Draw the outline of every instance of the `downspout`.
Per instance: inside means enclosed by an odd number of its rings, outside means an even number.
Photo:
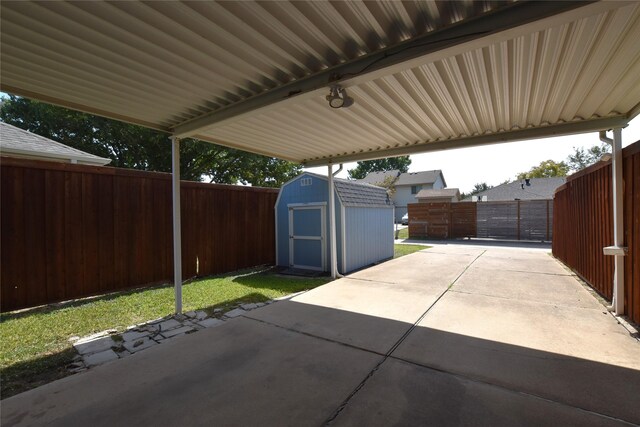
[[[342,276],[337,272],[337,240],[335,210],[335,193],[334,176],[343,169],[342,163],[337,170],[333,173],[333,165],[329,163],[328,168],[329,200],[328,199],[329,212],[329,220],[330,252],[330,269],[332,280]]]
[[[600,140],[612,146],[612,172],[613,194],[614,245],[603,248],[603,254],[614,256],[614,269],[613,292],[612,306],[609,308],[617,315],[624,315],[624,258],[627,248],[623,246],[624,242],[623,195],[622,164],[622,153],[621,128],[615,128],[613,131],[614,139],[608,138],[605,131],[600,131]]]

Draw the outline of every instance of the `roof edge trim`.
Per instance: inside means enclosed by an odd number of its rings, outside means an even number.
[[[581,133],[586,133],[627,126],[629,120],[626,115],[573,122],[569,122],[541,127],[536,127],[500,133],[445,140],[436,142],[415,144],[407,146],[376,151],[344,155],[330,158],[311,160],[301,162],[306,167],[314,167],[340,163],[377,159],[438,151],[511,142]]]

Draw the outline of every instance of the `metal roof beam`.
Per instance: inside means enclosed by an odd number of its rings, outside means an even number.
[[[629,119],[625,116],[612,117],[576,122],[572,122],[540,127],[531,128],[488,135],[482,135],[456,139],[451,139],[428,143],[415,144],[389,149],[383,149],[374,151],[358,153],[321,159],[317,159],[301,162],[306,167],[324,166],[328,164],[333,164],[367,160],[439,151],[510,142],[591,132],[628,126]]]
[[[408,62],[432,53],[464,44],[575,9],[587,7],[594,2],[564,1],[544,2],[523,0],[484,15],[461,22],[390,47],[352,60],[271,90],[253,96],[244,100],[211,112],[176,126],[173,130],[174,136],[182,138],[195,136],[199,133],[211,128],[241,117],[260,109],[285,101],[298,101],[323,94],[330,84],[341,83],[344,87],[410,67]],[[599,8],[616,8],[615,2],[600,2]]]

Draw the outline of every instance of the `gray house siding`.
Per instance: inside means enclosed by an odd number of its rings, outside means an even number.
[[[412,186],[410,185],[395,186],[396,191],[392,198],[396,208],[395,213],[395,218],[396,222],[400,221],[403,215],[407,214],[407,205],[410,203],[416,203],[417,201],[415,197],[417,193],[412,195],[411,190]],[[423,184],[417,186],[421,188],[418,188],[418,193],[420,189],[429,189],[433,188],[431,184]]]
[[[378,261],[392,258],[394,254],[393,235],[393,224],[391,212],[392,208],[373,209],[353,207],[347,207],[345,211],[346,249],[346,271],[353,271],[371,264],[373,259]],[[375,234],[370,230],[376,230]]]

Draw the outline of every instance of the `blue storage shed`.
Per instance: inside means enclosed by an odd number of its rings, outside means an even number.
[[[285,267],[322,271],[330,271],[330,239],[328,207],[328,177],[306,172],[291,180],[282,186],[275,207],[276,229],[276,265]],[[393,217],[393,206],[384,188],[342,179],[334,178],[334,191],[336,227],[337,267],[340,274],[345,274],[380,261],[392,258],[394,254]]]

